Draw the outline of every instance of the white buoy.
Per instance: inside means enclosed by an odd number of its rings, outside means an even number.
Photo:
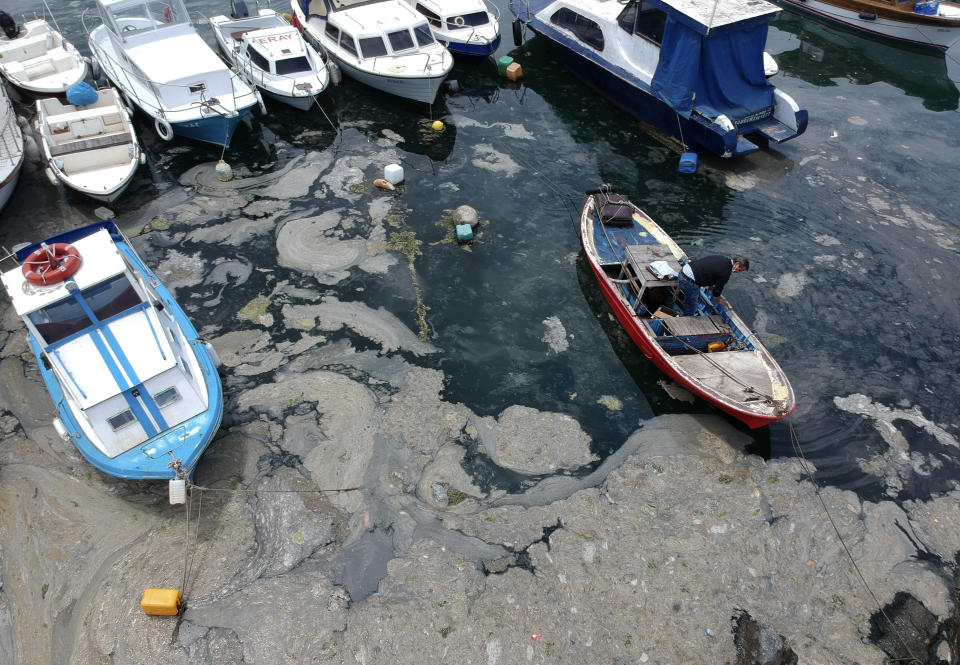
[[[186,484],[184,479],[171,479],[169,482],[169,501],[171,505],[182,504],[186,503]]]
[[[217,163],[215,168],[216,178],[221,181],[226,182],[232,180],[232,169],[228,163],[221,159]]]
[[[402,167],[397,164],[389,164],[384,169],[384,179],[394,185],[401,183],[404,179],[404,172]]]

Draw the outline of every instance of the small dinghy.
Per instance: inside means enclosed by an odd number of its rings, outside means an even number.
[[[329,84],[329,75],[323,57],[311,46],[305,42],[300,32],[272,9],[258,9],[257,15],[251,17],[243,0],[233,0],[231,16],[218,15],[209,19],[220,50],[238,73],[268,96],[301,110],[306,110],[313,106],[315,99]]]
[[[117,91],[111,87],[97,90],[82,82],[67,90],[67,105],[55,97],[36,101],[37,115],[34,132],[40,144],[47,167],[47,175],[55,185],[58,181],[72,189],[100,201],[112,202],[126,189],[143,157],[128,113]]]
[[[15,310],[26,326],[29,344],[39,363],[40,372],[59,415],[53,424],[63,439],[71,442],[90,463],[107,474],[123,478],[189,480],[200,456],[219,428],[223,399],[214,348],[202,340],[174,298],[142,260],[111,220],[67,231],[40,242],[15,248],[16,267],[2,273],[2,281]]]
[[[719,304],[709,290],[701,288],[695,314],[691,316],[677,316],[683,309],[676,277],[687,257],[681,248],[642,210],[608,186],[589,192],[580,220],[581,241],[588,261],[606,300],[631,339],[658,368],[684,388],[752,428],[760,427],[784,418],[796,407],[795,396],[786,375],[757,337],[730,307]]]
[[[83,80],[87,71],[86,61],[74,46],[66,40],[43,19],[30,20],[20,27],[6,12],[0,12],[0,73],[11,85],[29,95],[38,96],[64,95],[69,87]]]
[[[22,132],[15,113],[4,86],[0,83],[0,211],[5,206],[17,185],[23,161],[24,149]]]

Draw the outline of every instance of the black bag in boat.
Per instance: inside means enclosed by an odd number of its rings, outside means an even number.
[[[633,208],[626,195],[618,194],[610,185],[602,185],[599,189],[588,192],[594,197],[594,204],[602,223],[613,226],[631,226],[632,220]]]

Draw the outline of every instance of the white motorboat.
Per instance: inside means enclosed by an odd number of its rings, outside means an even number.
[[[781,10],[766,0],[727,0],[721,3],[679,0],[510,0],[510,8],[516,17],[513,28],[515,42],[520,43],[526,26],[545,38],[553,55],[587,84],[688,150],[706,149],[722,157],[738,157],[758,150],[759,143],[782,143],[800,135],[807,129],[808,113],[794,99],[766,79],[775,72],[775,63],[764,51],[769,24]]]
[[[71,43],[63,39],[61,33],[53,28],[43,19],[28,20],[19,27],[8,14],[0,11],[0,73],[14,87],[33,96],[63,95],[70,86],[84,79],[87,71],[86,60]]]
[[[434,38],[426,19],[402,0],[291,0],[294,24],[300,27],[306,38],[325,50],[347,76],[379,90],[419,102],[432,103],[453,65],[453,59],[449,51]]]
[[[181,0],[154,2],[147,0],[97,0],[97,6],[102,23],[89,33],[89,45],[102,72],[121,93],[128,107],[136,106],[153,119],[156,132],[163,140],[171,140],[175,134],[227,147],[240,120],[260,99],[259,93],[228,68],[197,32]]]
[[[92,103],[80,105],[62,102],[55,97],[36,101],[37,114],[35,134],[40,144],[49,177],[54,184],[58,181],[70,188],[98,200],[111,203],[126,189],[143,157],[128,113],[117,91],[111,87],[95,91],[87,87],[96,97]],[[69,101],[72,89],[68,93]]]
[[[327,86],[330,78],[323,58],[314,47],[305,42],[300,32],[272,9],[258,9],[256,15],[250,16],[243,0],[233,0],[231,16],[217,15],[209,20],[219,47],[232,66],[251,84],[270,97],[302,110],[308,110],[314,103],[315,99]]]
[[[23,136],[15,113],[4,86],[0,83],[0,211],[6,205],[15,188],[19,178],[24,153]]]
[[[500,44],[500,33],[499,26],[500,12],[496,6],[483,0],[407,0],[416,10],[426,18],[436,39],[446,46],[455,56],[486,57],[493,53]]]

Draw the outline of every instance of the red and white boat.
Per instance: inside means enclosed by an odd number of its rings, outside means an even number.
[[[780,3],[863,32],[908,42],[916,45],[946,50],[960,41],[960,3],[943,0],[776,0]]]
[[[681,248],[641,209],[606,185],[589,193],[580,220],[581,241],[588,261],[604,296],[627,333],[644,354],[662,371],[685,389],[753,428],[764,426],[783,418],[793,411],[796,404],[794,392],[784,372],[757,337],[729,306],[723,306],[714,299],[709,289],[700,289],[700,298],[695,316],[677,316],[683,307],[676,277],[687,257]]]

